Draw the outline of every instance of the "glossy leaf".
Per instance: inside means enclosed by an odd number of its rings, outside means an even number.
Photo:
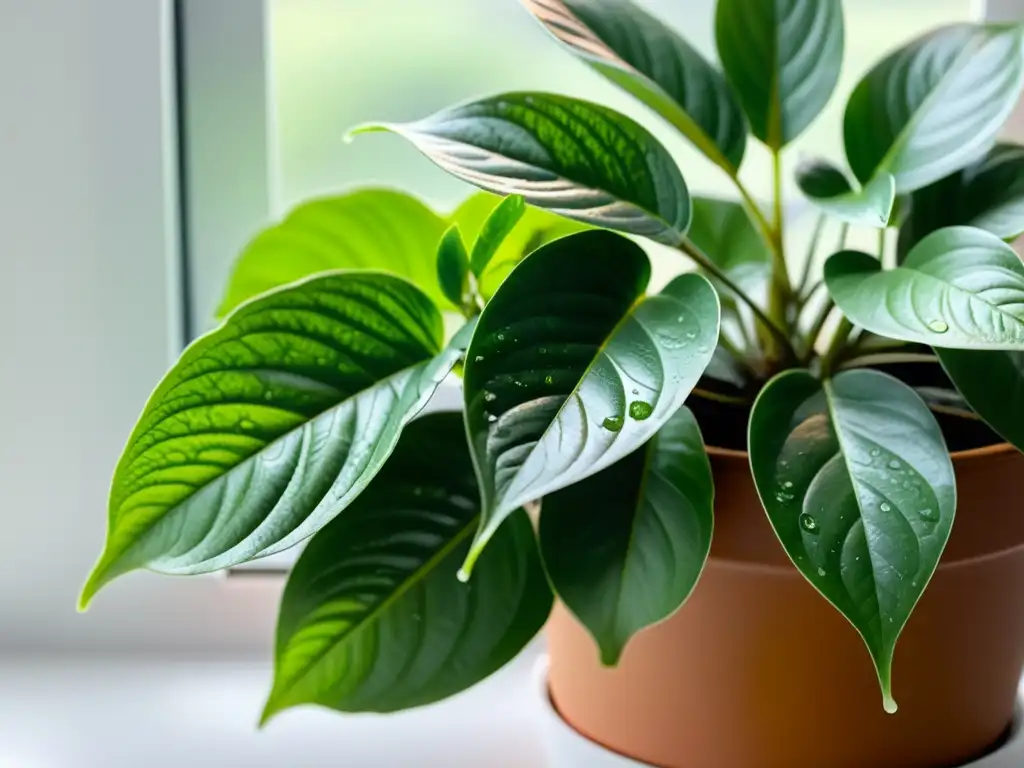
[[[779,149],[801,134],[821,112],[837,83],[842,63],[844,43],[843,15],[840,0],[717,0],[716,39],[725,73],[749,120],[753,134],[772,149]]]
[[[925,187],[984,155],[995,142],[997,134],[1017,103],[1024,77],[1024,33],[1019,25],[982,26],[959,24],[937,29],[909,43],[877,64],[856,87],[847,105],[844,122],[847,159],[856,177],[865,183],[882,171],[894,175],[897,193],[902,194]]]
[[[545,567],[558,596],[589,630],[600,648],[602,663],[615,665],[629,639],[638,631],[668,617],[682,605],[696,584],[710,550],[713,522],[713,485],[711,469],[697,422],[685,406],[675,413],[645,446],[588,479],[544,497],[540,526],[541,550]]]
[[[796,176],[799,187],[804,194],[816,207],[833,217],[850,224],[883,229],[888,225],[895,201],[895,180],[889,173],[880,173],[862,189],[854,189],[843,172],[823,160],[813,160],[799,165]]]
[[[949,377],[974,411],[981,416],[990,427],[1008,442],[1024,452],[1024,351],[1001,351],[937,349],[937,353]]]
[[[605,107],[567,97],[541,93],[509,93],[453,107],[416,123],[369,125],[356,132],[390,130],[403,136],[443,169],[465,181],[500,195],[522,195],[528,203],[584,223],[646,237],[668,245],[677,245],[689,226],[691,203],[682,176],[669,154],[648,131],[636,122]]]
[[[1014,240],[1024,232],[1024,147],[999,143],[979,161],[915,193],[912,198],[912,210],[909,219],[900,231],[900,251],[905,254],[914,245],[930,233],[947,226],[965,225],[983,229],[1007,241]]]
[[[710,159],[732,175],[737,173],[744,155],[747,131],[744,115],[720,72],[712,66],[676,32],[629,0],[523,0],[527,8],[554,36],[590,66],[652,109],[676,128]]]
[[[168,574],[187,574],[217,570],[283,550],[309,537],[347,506],[359,494],[389,456],[403,427],[423,406],[459,357],[470,329],[461,332],[447,351],[441,352],[442,317],[427,297],[407,281],[382,273],[352,272],[323,275],[271,292],[240,307],[219,328],[191,344],[152,394],[117,466],[110,493],[108,534],[105,550],[82,594],[83,607],[101,586],[122,573],[142,567]]]
[[[511,271],[526,255],[542,245],[561,237],[588,229],[586,225],[532,206],[526,206],[519,221],[498,246],[482,275],[478,276],[478,291],[486,298],[490,298]],[[504,199],[490,193],[481,191],[470,196],[451,214],[450,220],[458,224],[468,242],[475,242],[495,209]]]
[[[805,578],[849,620],[864,639],[877,669],[886,711],[896,711],[891,689],[892,658],[898,637],[935,570],[950,533],[956,506],[954,470],[938,424],[920,398],[898,380],[874,370],[845,371],[824,384],[803,370],[782,373],[766,385],[755,404],[749,430],[750,461],[758,493],[784,549]]]
[[[843,313],[856,324],[874,333],[897,339],[939,347],[977,349],[1024,349],[1024,265],[1013,250],[996,236],[970,227],[950,227],[931,234],[914,248],[900,267],[884,272],[875,257],[853,251],[841,252],[830,257],[825,266],[825,279],[830,293]]]
[[[437,279],[444,295],[455,307],[463,307],[468,300],[470,261],[458,225],[452,225],[444,234],[438,247],[437,260]]]
[[[439,412],[411,422],[383,470],[349,508],[313,538],[300,557],[285,587],[278,626],[274,685],[263,715],[264,721],[285,708],[314,703],[345,712],[388,712],[428,704],[458,693],[493,673],[516,655],[540,629],[548,615],[553,601],[541,566],[532,525],[520,510],[499,533],[479,564],[472,584],[461,584],[455,577],[479,517],[478,493],[460,414]]]
[[[504,241],[522,218],[525,211],[525,202],[521,196],[513,195],[502,200],[495,208],[484,224],[474,245],[471,260],[472,273],[478,277],[484,274],[492,259]]]
[[[608,231],[590,231],[558,240],[534,252],[516,268],[483,311],[466,358],[464,385],[467,427],[484,501],[482,523],[466,565],[467,571],[501,523],[514,509],[588,477],[624,457],[648,440],[680,406],[711,360],[719,334],[719,308],[716,293],[704,277],[691,273],[676,278],[659,295],[642,297],[650,275],[650,264],[639,246]]]
[[[281,222],[263,231],[246,247],[234,265],[218,315],[222,318],[241,303],[266,291],[323,272],[340,269],[379,269],[407,278],[425,292],[440,306],[448,306],[436,280],[435,259],[437,245],[446,227],[443,219],[415,198],[397,191],[369,188],[334,197],[315,200],[298,206]]]

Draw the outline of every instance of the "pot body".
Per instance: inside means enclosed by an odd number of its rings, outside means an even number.
[[[712,452],[717,495],[714,540],[706,570],[686,605],[671,618],[633,638],[616,669],[603,668],[588,632],[560,605],[548,625],[551,697],[559,713],[576,731],[616,752],[664,768],[942,768],[969,763],[996,745],[1012,721],[1024,649],[1024,456],[1005,446],[954,455],[959,491],[958,513],[944,558],[897,644],[892,688],[900,709],[894,716],[884,713],[873,664],[859,635],[796,571],[782,550],[762,510],[743,453]]]

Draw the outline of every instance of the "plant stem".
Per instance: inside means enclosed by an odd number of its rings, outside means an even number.
[[[879,230],[878,258],[884,269],[889,269],[891,265],[886,264],[886,230],[884,227]]]
[[[806,348],[803,360],[805,364],[813,357],[819,335],[820,336],[835,305],[831,297],[827,297],[817,317],[816,317],[806,338]]]
[[[847,360],[840,365],[840,369],[866,367],[880,365],[908,363],[939,363],[938,358],[934,355],[918,353],[881,353],[877,354],[867,354]]]
[[[854,327],[852,323],[843,315],[831,342],[829,349],[823,357],[822,366],[822,372],[824,376],[830,375],[834,367],[845,347],[848,338]]]
[[[707,272],[712,275],[734,293],[736,297],[748,306],[754,314],[791,354],[795,354],[790,341],[786,333],[745,293],[705,254],[693,243],[685,239],[679,244],[679,249],[693,260]]]
[[[726,395],[697,387],[692,390],[693,395],[717,402],[729,404],[748,405],[750,401],[744,398]]]
[[[784,228],[781,151],[776,149],[772,152],[773,166],[773,220],[771,229],[772,257],[772,277],[769,289],[769,300],[768,315],[781,324],[783,328],[788,328],[787,309],[792,293],[784,252]]]
[[[816,224],[807,252],[801,276],[796,291],[798,296],[802,295],[807,288],[809,283],[813,265],[823,231],[826,221],[826,216],[823,214],[819,214]],[[808,293],[808,297],[814,291],[813,290]]]

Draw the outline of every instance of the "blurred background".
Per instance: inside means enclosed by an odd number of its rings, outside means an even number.
[[[370,753],[340,762],[328,746],[396,733],[402,720],[342,725],[336,718],[310,713],[284,717],[262,736],[253,733],[270,654],[280,578],[214,576],[186,580],[134,574],[113,585],[88,613],[75,615],[78,588],[104,540],[106,487],[123,442],[153,386],[190,336],[207,328],[233,257],[258,228],[309,198],[367,184],[398,186],[445,210],[470,193],[395,136],[366,135],[347,145],[341,139],[349,128],[366,120],[405,121],[423,117],[451,103],[510,88],[557,91],[601,101],[638,118],[673,150],[694,193],[732,194],[725,178],[662,123],[553,43],[516,0],[0,0],[0,768],[107,768],[132,765],[485,765],[442,758],[450,710],[409,716],[434,735],[415,740],[422,758],[414,764]],[[790,171],[803,154],[841,160],[842,105],[857,79],[888,49],[923,30],[954,20],[980,19],[983,0],[845,0],[847,34],[843,76],[827,111],[785,156]],[[518,733],[525,717],[515,709],[523,693],[501,698],[509,714],[496,723],[485,690],[460,707],[463,742],[494,756],[487,766],[531,766],[534,754]],[[637,0],[669,22],[714,60],[712,0]],[[751,141],[742,174],[755,193],[765,194],[769,185],[768,154]],[[810,228],[790,179],[795,242]],[[299,738],[325,752],[308,760],[294,757]],[[998,15],[1019,7],[1019,0],[989,0],[989,11]],[[190,749],[204,740],[221,745],[220,759]]]

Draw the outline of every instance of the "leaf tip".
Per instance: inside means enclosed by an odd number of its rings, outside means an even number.
[[[889,692],[883,692],[883,708],[886,713],[892,715],[897,713],[898,709],[898,705]]]
[[[396,126],[389,123],[362,123],[351,128],[346,132],[342,138],[343,143],[349,144],[353,142],[356,136],[372,133],[391,132],[396,131]]]
[[[81,614],[86,612],[97,593],[117,575],[111,571],[104,555],[94,567],[83,586],[77,602],[77,612]]]
[[[600,651],[600,661],[603,668],[610,669],[617,667],[621,658],[623,648],[619,644],[603,643],[599,643]]]
[[[271,719],[277,716],[282,710],[275,700],[272,692],[262,710],[257,723],[257,728],[260,730],[264,729]]]

